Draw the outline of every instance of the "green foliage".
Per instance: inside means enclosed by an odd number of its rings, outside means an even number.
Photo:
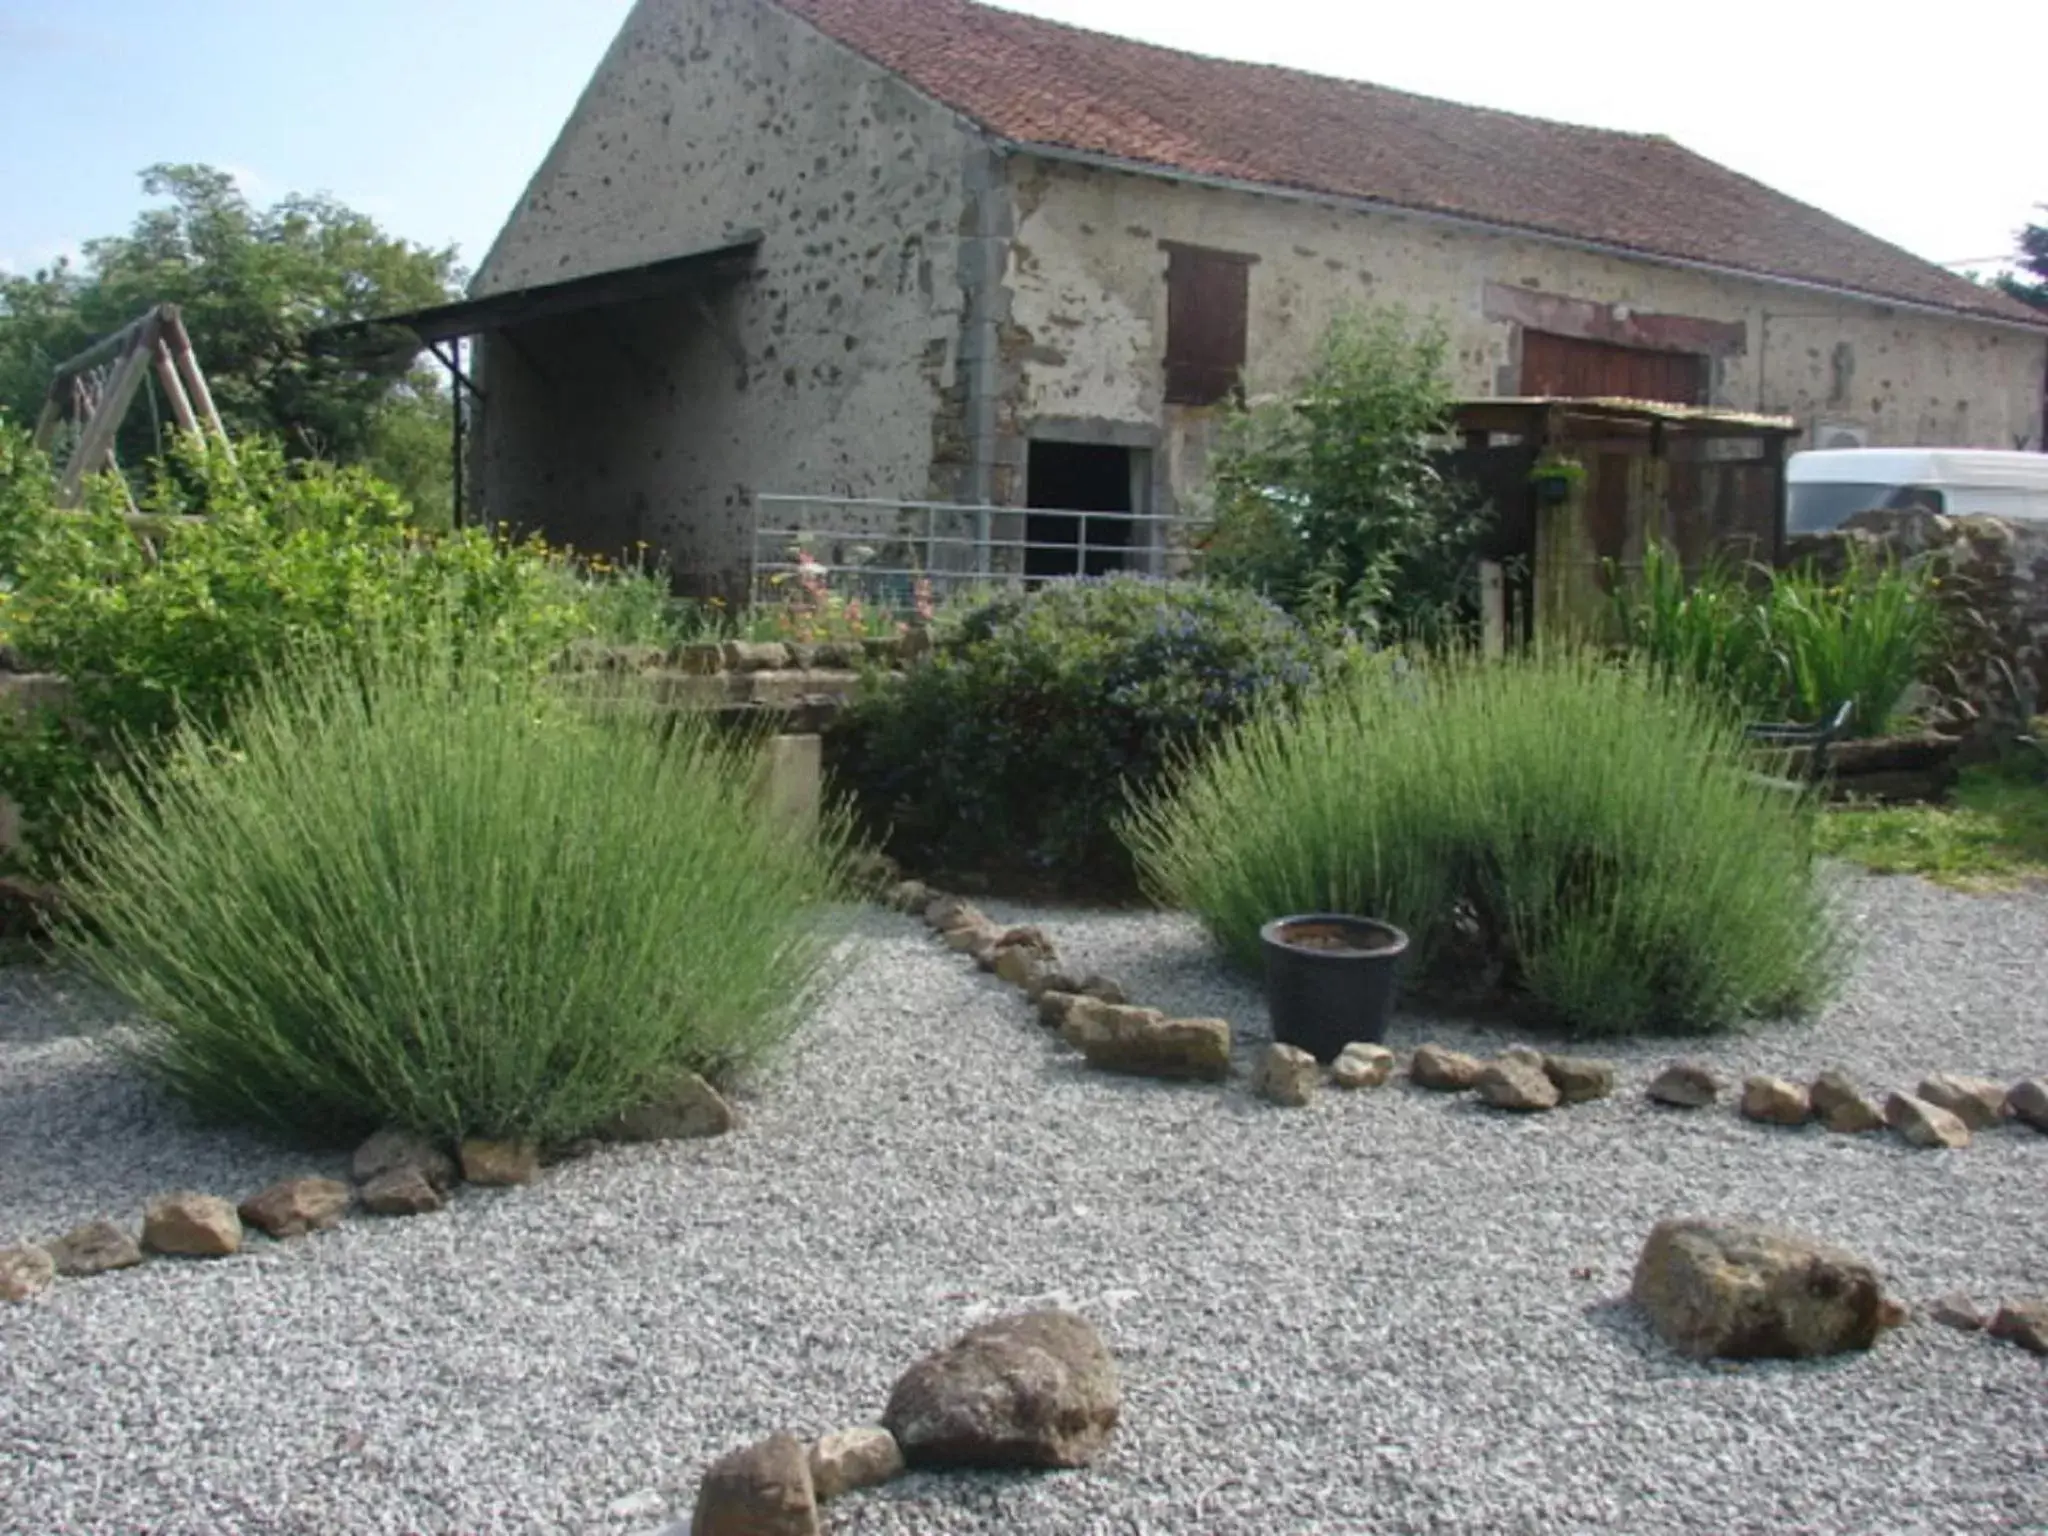
[[[83,516],[51,510],[47,467],[0,421],[0,636],[29,667],[61,672],[72,681],[73,700],[60,720],[48,710],[0,721],[0,790],[23,804],[33,847],[50,854],[92,779],[92,764],[125,753],[145,763],[155,740],[182,718],[217,727],[252,679],[310,641],[414,629],[445,610],[455,611],[476,638],[544,662],[576,637],[598,633],[588,587],[564,576],[565,562],[536,543],[508,544],[475,530],[431,538],[408,528],[403,499],[362,470],[293,462],[260,441],[244,441],[231,462],[218,448],[183,444],[164,460],[140,502],[164,531],[138,538],[105,484],[95,484]]]
[[[2003,889],[2028,880],[2048,880],[2048,775],[2042,763],[2013,762],[1965,768],[1945,806],[1919,805],[1876,808],[1848,807],[1830,811],[1816,830],[1816,848],[1884,874],[1911,873],[1963,889]]]
[[[252,208],[229,174],[200,165],[158,165],[143,174],[143,191],[166,202],[141,212],[128,234],[88,241],[80,267],[63,262],[30,276],[0,276],[0,405],[33,424],[56,366],[98,338],[116,331],[159,302],[178,304],[230,434],[275,437],[292,455],[366,464],[403,489],[425,524],[446,523],[452,496],[446,398],[436,372],[407,350],[366,363],[309,349],[309,333],[326,326],[440,303],[458,291],[460,273],[453,250],[431,250],[386,234],[368,217],[326,197],[288,196],[267,209]],[[142,463],[161,446],[147,404],[138,401],[119,439],[123,463]]]
[[[2037,308],[2048,309],[2048,224],[2029,224],[2019,232],[2016,260],[2018,271],[2001,275],[1999,284],[2009,295]]]
[[[1943,625],[1931,575],[1918,568],[1857,554],[1840,578],[1824,578],[1809,566],[1778,571],[1758,566],[1745,574],[1716,563],[1689,584],[1675,555],[1652,545],[1639,582],[1614,581],[1613,612],[1624,642],[1658,667],[1725,693],[1752,719],[1818,720],[1845,699],[1854,701],[1853,733],[1873,737],[1892,727],[1906,689],[1926,675],[1937,659]]]
[[[1122,892],[1132,888],[1132,870],[1114,829],[1126,789],[1153,785],[1176,754],[1275,701],[1297,695],[1315,676],[1316,651],[1298,625],[1260,597],[1226,589],[1121,577],[1055,584],[1027,596],[1005,595],[941,612],[933,655],[900,678],[877,678],[849,711],[834,740],[835,775],[900,858],[927,870],[984,871],[1094,892]]]
[[[835,945],[822,903],[841,890],[846,846],[836,823],[815,839],[758,812],[747,748],[724,743],[701,717],[662,717],[622,696],[598,711],[575,707],[519,657],[440,628],[352,648],[318,647],[258,684],[230,724],[231,749],[195,726],[180,727],[151,786],[108,780],[104,808],[87,819],[68,892],[76,912],[61,945],[154,1023],[135,1049],[143,1066],[204,1114],[298,1135],[343,1137],[389,1121],[448,1138],[471,1134],[560,1142],[589,1132],[685,1068],[721,1078],[757,1062],[790,1031]]]
[[[1295,715],[1259,718],[1191,767],[1167,792],[1140,803],[1125,827],[1148,889],[1166,903],[1194,911],[1233,958],[1256,966],[1261,923],[1292,912],[1333,911],[1385,917],[1412,934],[1412,973],[1428,986],[1480,978],[1531,1008],[1539,1020],[1584,1035],[1711,1030],[1816,1005],[1835,979],[1836,926],[1806,850],[1812,807],[1757,783],[1744,769],[1737,726],[1710,697],[1637,668],[1604,665],[1584,654],[1538,653],[1502,663],[1455,656],[1421,668],[1383,656],[1354,668],[1348,681],[1314,696]]]
[[[1311,624],[1346,627],[1364,635],[1440,633],[1470,619],[1476,592],[1476,552],[1487,519],[1439,468],[1440,438],[1449,429],[1453,394],[1444,366],[1447,336],[1437,323],[1414,331],[1398,310],[1344,316],[1323,338],[1306,381],[1290,395],[1234,413],[1209,466],[1213,522],[1206,546],[1205,575],[1261,592]]]

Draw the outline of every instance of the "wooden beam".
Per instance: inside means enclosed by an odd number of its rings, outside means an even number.
[[[234,462],[232,446],[178,311],[174,306],[166,306],[164,335],[178,370],[188,387],[199,416],[217,437],[230,463]]]
[[[32,436],[32,445],[39,450],[47,451],[58,427],[62,421],[64,413],[57,389],[53,386],[50,395],[46,398]]]
[[[203,429],[196,415],[165,338],[159,337],[153,350],[153,364],[156,377],[164,389],[171,411],[181,430],[203,439]]]
[[[156,306],[120,330],[98,341],[59,365],[55,371],[53,387],[124,355],[131,344],[144,337],[151,339],[159,332],[165,312],[175,313],[173,306]]]
[[[59,506],[74,506],[80,500],[84,478],[95,472],[110,455],[123,418],[145,376],[153,351],[154,329],[150,329],[146,340],[140,334],[130,339],[138,342],[122,358],[106,390],[97,398],[89,419],[85,422],[78,445],[60,477],[56,501]]]

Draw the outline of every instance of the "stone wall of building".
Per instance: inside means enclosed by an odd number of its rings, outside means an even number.
[[[483,342],[476,464],[481,501],[491,519],[602,550],[645,542],[681,571],[729,588],[748,560],[754,498],[765,491],[862,499],[970,493],[979,422],[968,387],[978,354],[994,355],[978,272],[989,266],[990,237],[976,232],[977,187],[988,183],[986,149],[947,111],[777,7],[748,0],[641,0],[479,272],[473,291],[482,297],[683,255],[759,234],[753,274],[699,293],[535,323]],[[784,512],[793,521],[824,521],[823,510]],[[877,512],[878,532],[894,531],[895,514]]]
[[[1656,344],[1711,356],[1711,403],[1728,409],[1794,416],[1809,430],[1836,425],[1866,432],[1869,443],[2041,448],[2048,333],[1671,265],[1442,220],[1227,189],[1019,156],[1011,165],[1016,228],[1008,275],[1014,353],[1020,363],[1014,410],[1027,429],[1039,421],[1120,423],[1161,433],[1167,494],[1183,500],[1200,481],[1215,411],[1164,402],[1167,240],[1250,256],[1247,390],[1256,398],[1299,380],[1328,324],[1347,306],[1388,305],[1439,318],[1448,329],[1454,385],[1471,397],[1518,393],[1521,333],[1527,325],[1629,344]]]

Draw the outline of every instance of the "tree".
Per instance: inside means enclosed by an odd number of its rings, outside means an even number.
[[[294,456],[368,465],[401,487],[425,521],[445,520],[451,493],[448,455],[421,452],[436,431],[445,444],[448,402],[436,369],[405,358],[366,363],[309,349],[308,336],[320,327],[440,303],[456,293],[461,275],[453,249],[433,250],[387,234],[371,219],[325,196],[288,196],[266,209],[253,208],[230,174],[205,166],[165,164],[142,173],[143,191],[168,203],[143,210],[128,233],[89,241],[78,265],[65,261],[25,277],[0,274],[0,406],[32,424],[57,364],[161,302],[178,304],[231,435],[272,435]],[[160,427],[140,400],[119,441],[124,462],[135,462],[157,451]]]
[[[1447,337],[1439,324],[1413,329],[1401,311],[1391,310],[1343,315],[1322,340],[1307,376],[1294,391],[1227,416],[1208,474],[1212,514],[1203,569],[1217,579],[1257,589],[1312,625],[1340,625],[1365,634],[1442,632],[1469,619],[1476,595],[1476,558],[1487,519],[1464,489],[1442,473],[1439,448],[1451,424],[1453,391],[1444,366]]]
[[[2018,233],[2017,272],[2002,274],[1999,279],[2000,286],[2010,295],[2037,308],[2048,309],[2048,224],[2030,224]],[[2042,205],[2042,212],[2048,212],[2048,205]]]

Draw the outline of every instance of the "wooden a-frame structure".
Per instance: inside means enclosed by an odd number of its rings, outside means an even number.
[[[77,506],[87,477],[104,469],[119,469],[114,456],[116,436],[137,394],[153,370],[177,427],[198,437],[210,432],[226,447],[228,438],[176,305],[163,304],[66,361],[56,371],[33,435],[37,448],[51,451],[64,427],[72,427],[77,435],[58,475],[57,505]]]

